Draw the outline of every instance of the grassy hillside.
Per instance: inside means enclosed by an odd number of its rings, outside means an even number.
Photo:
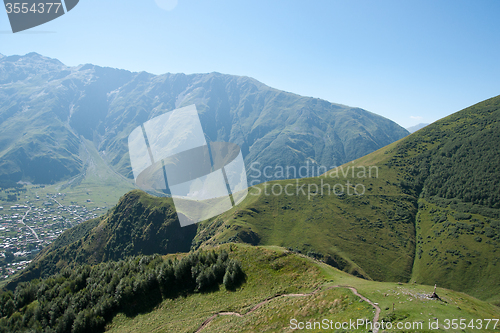
[[[500,317],[500,309],[465,294],[441,288],[436,289],[440,299],[429,299],[433,287],[414,284],[375,282],[355,277],[311,258],[277,247],[256,247],[243,244],[224,244],[202,254],[198,251],[188,255],[167,255],[163,257],[134,257],[118,262],[103,263],[90,267],[86,266],[73,270],[65,270],[51,278],[21,286],[14,295],[4,294],[0,296],[3,314],[0,325],[4,329],[17,327],[17,332],[22,332],[38,320],[42,329],[45,325],[59,329],[66,327],[66,331],[76,332],[93,327],[92,331],[129,332],[263,332],[292,331],[293,319],[298,323],[331,321],[341,323],[359,319],[370,322],[410,325],[413,329],[393,330],[397,332],[462,332],[462,330],[446,329],[446,319],[459,318],[468,324],[481,320]],[[205,289],[194,289],[202,280],[196,267],[208,266],[213,255],[216,262],[238,262],[245,278],[234,285],[219,281]],[[186,284],[179,285],[183,263],[193,265],[193,275],[191,288]],[[165,266],[177,265],[173,279],[165,279]],[[366,326],[362,325],[357,329],[348,329],[344,332],[367,332]],[[437,322],[439,329],[428,330],[429,322]],[[491,323],[489,329],[484,329],[485,321],[482,332],[498,332]],[[315,328],[307,331],[322,332],[326,330]]]
[[[394,156],[389,163],[406,173],[404,186],[420,192],[419,211],[416,222],[418,234],[417,254],[413,272],[412,280],[421,283],[438,283],[444,286],[463,291],[481,298],[500,304],[500,264],[499,260],[500,242],[500,171],[500,97],[495,97],[445,118],[409,137],[397,146]]]
[[[369,279],[392,281],[409,281],[415,250],[415,233],[413,220],[417,211],[415,197],[405,194],[395,185],[387,184],[385,179],[372,177],[359,179],[359,184],[366,186],[366,195],[353,195],[355,188],[347,186],[347,182],[356,185],[358,181],[350,175],[345,178],[320,178],[295,181],[279,181],[260,185],[252,189],[247,200],[241,204],[234,211],[230,211],[213,220],[200,224],[194,243],[195,247],[199,245],[210,245],[231,241],[242,241],[257,245],[276,245],[291,248],[305,254],[310,253],[322,258],[331,265]],[[386,170],[386,174],[396,179],[398,175],[387,167],[380,167],[379,172]],[[272,195],[286,189],[294,195]],[[328,186],[333,189],[328,196]],[[344,194],[339,194],[342,185]],[[384,194],[371,195],[372,192]],[[358,186],[359,193],[363,187]]]
[[[199,332],[263,332],[290,331],[290,320],[294,318],[302,322],[328,320],[335,322],[343,322],[352,319],[365,319],[373,321],[375,308],[355,295],[348,287],[355,287],[357,292],[379,306],[381,310],[379,320],[398,322],[421,322],[425,325],[436,317],[442,324],[445,318],[465,318],[468,324],[471,319],[491,317],[496,318],[500,315],[500,309],[491,305],[464,294],[444,289],[436,290],[442,301],[430,300],[424,296],[432,293],[433,287],[411,284],[374,282],[354,277],[310,258],[297,255],[277,247],[252,247],[241,245],[233,246],[231,253],[242,262],[242,266],[247,275],[245,283],[235,291],[228,291],[224,288],[209,294],[194,294],[182,299],[168,300],[162,303],[153,311],[130,317],[119,313],[107,327],[108,332],[149,332],[160,331],[195,332],[206,319],[219,312],[236,312],[244,315],[242,317],[223,315],[217,317]],[[255,305],[275,295],[290,294],[308,294],[317,290],[314,294],[306,296],[286,296],[275,298],[251,312]],[[409,330],[407,331],[431,332],[424,325],[422,330]],[[442,327],[434,332],[452,332],[455,330],[444,330]],[[325,330],[315,329],[310,332],[324,332]],[[361,328],[355,332],[367,332]],[[232,245],[225,245],[221,248],[227,248]]]
[[[311,251],[320,253],[319,257],[333,256],[340,268],[360,266],[355,271],[366,273],[369,278],[387,281],[412,281],[451,288],[500,304],[500,269],[498,255],[500,248],[500,189],[500,97],[495,97],[447,117],[393,144],[314,179],[305,179],[298,182],[285,181],[267,184],[267,196],[264,184],[252,190],[261,195],[251,196],[235,210],[213,220],[200,224],[194,244],[214,244],[232,240],[297,248],[305,253]],[[346,189],[344,195],[326,195],[326,186],[321,196],[321,186],[348,183],[361,184],[367,189],[362,196],[348,195]],[[297,195],[272,195],[289,184],[289,193],[297,194],[297,189],[306,183],[306,193]],[[362,170],[371,166],[378,166],[378,177],[366,177]]]

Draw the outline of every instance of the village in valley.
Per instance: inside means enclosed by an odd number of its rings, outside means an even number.
[[[82,222],[99,216],[107,212],[108,207],[99,206],[90,199],[79,199],[84,202],[72,201],[76,198],[70,198],[64,193],[50,193],[43,191],[43,186],[41,191],[26,191],[26,189],[13,189],[1,191],[9,197],[10,201],[0,200],[0,281],[7,279],[27,266],[35,256],[39,252],[57,238],[62,232]],[[13,199],[16,194],[16,200]]]

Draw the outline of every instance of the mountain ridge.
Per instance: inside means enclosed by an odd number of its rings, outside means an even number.
[[[85,165],[78,153],[84,139],[92,142],[102,158],[113,170],[130,179],[132,175],[128,153],[127,138],[133,128],[158,115],[185,105],[196,104],[207,141],[223,141],[236,143],[242,148],[248,172],[252,163],[257,162],[263,167],[269,165],[292,165],[297,168],[308,162],[312,165],[336,166],[365,154],[407,135],[407,131],[392,121],[364,110],[285,92],[270,87],[252,78],[217,73],[199,74],[167,74],[156,75],[145,72],[133,72],[88,64],[71,67],[66,66],[56,59],[48,58],[35,53],[30,53],[24,56],[9,56],[0,59],[0,148],[0,178],[16,181],[21,180],[48,184],[68,179],[82,173]],[[50,175],[46,170],[50,167],[59,171]],[[36,171],[29,165],[42,165]],[[255,179],[260,182],[270,179]]]

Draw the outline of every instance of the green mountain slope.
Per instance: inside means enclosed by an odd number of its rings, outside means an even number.
[[[191,242],[191,248],[209,247],[228,242],[244,242],[256,245],[276,245],[308,254],[343,270],[370,280],[401,282],[415,282],[443,287],[468,293],[478,298],[500,304],[500,290],[498,254],[500,242],[498,199],[498,184],[500,97],[495,97],[449,116],[403,139],[373,153],[314,178],[275,181],[253,187],[244,201],[236,207],[217,217],[198,224],[193,232],[185,236],[185,247]],[[172,232],[162,234],[162,242],[178,236],[187,229],[178,227],[169,199],[153,198],[142,192],[134,191],[125,196],[117,207],[98,224],[108,228],[101,232],[97,225],[82,237],[66,244],[54,243],[42,252],[25,273],[30,274],[34,268],[45,267],[38,271],[50,273],[57,261],[64,266],[66,262],[57,258],[57,253],[67,252],[70,264],[81,252],[85,262],[96,262],[148,250],[145,244],[157,242],[158,227],[151,227],[144,217],[159,213],[161,224],[172,225]],[[131,230],[137,230],[121,240],[117,225],[127,226]],[[156,243],[155,252],[169,251],[168,247]],[[129,207],[144,206],[144,212]],[[123,252],[127,245],[133,248],[132,252]]]
[[[309,201],[306,194],[300,197],[283,195],[260,195],[246,201],[247,205],[239,205],[239,210],[225,217],[228,227],[223,225],[214,231],[215,221],[202,223],[195,242],[211,244],[238,239],[246,242],[245,235],[250,232],[255,233],[256,244],[271,244],[294,247],[327,255],[336,254],[356,264],[373,279],[389,280],[410,278],[417,283],[434,284],[462,291],[500,305],[500,267],[498,252],[500,248],[499,174],[500,156],[500,97],[495,97],[447,117],[402,140],[315,179],[302,180],[299,185],[303,183],[321,186],[321,180],[332,185],[338,183],[364,184],[366,191],[362,196],[312,195]],[[378,178],[369,178],[358,172],[362,167],[378,166]],[[331,178],[349,167],[356,172],[337,178]],[[291,182],[276,183],[282,188]],[[273,183],[267,186],[272,189]]]
[[[404,141],[398,148],[397,154],[405,156],[395,162],[406,174],[405,186],[421,191],[417,220],[418,240],[417,253],[412,280],[421,283],[438,283],[500,304],[500,221],[500,171],[500,97],[495,97],[444,119],[429,127],[422,129],[420,135]]]
[[[21,180],[47,184],[69,179],[85,172],[86,165],[79,152],[87,141],[91,143],[104,161],[116,172],[130,179],[132,175],[128,153],[127,138],[131,131],[149,119],[182,106],[196,104],[207,140],[233,142],[242,148],[249,176],[255,183],[275,178],[257,177],[250,169],[252,165],[257,170],[276,165],[301,167],[305,165],[333,167],[362,156],[406,136],[408,132],[392,121],[358,108],[353,108],[313,98],[304,97],[271,88],[251,78],[234,76],[217,73],[188,75],[182,74],[153,75],[144,72],[136,73],[110,68],[103,68],[89,64],[75,67],[68,67],[56,60],[31,53],[24,56],[0,57],[0,179]]]

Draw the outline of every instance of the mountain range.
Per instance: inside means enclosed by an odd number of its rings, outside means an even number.
[[[275,174],[264,176],[261,172],[265,166],[306,167],[313,169],[320,166],[331,168],[355,159],[408,135],[406,130],[390,120],[364,110],[332,103],[316,98],[305,97],[271,88],[251,78],[216,73],[187,75],[183,74],[154,75],[145,72],[135,73],[124,70],[96,66],[91,64],[69,67],[56,60],[32,52],[24,56],[0,56],[0,180],[32,182],[38,184],[50,184],[75,177],[96,164],[104,164],[120,175],[133,179],[128,152],[127,139],[132,130],[149,119],[179,107],[196,104],[207,142],[222,141],[238,144],[242,150],[249,178],[254,184],[276,178]],[[97,152],[90,163],[86,157],[91,149]],[[282,178],[294,178],[292,174]]]

